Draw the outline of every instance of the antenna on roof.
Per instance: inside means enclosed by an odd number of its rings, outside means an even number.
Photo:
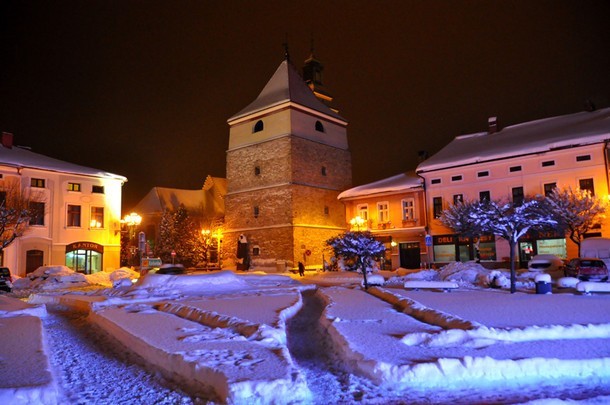
[[[284,56],[286,61],[290,61],[289,51],[288,44],[288,35],[286,32],[286,39],[284,43],[282,44],[284,48],[285,54]]]

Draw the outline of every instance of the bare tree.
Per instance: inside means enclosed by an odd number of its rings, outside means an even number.
[[[30,220],[36,213],[32,208],[32,202],[42,202],[40,196],[27,190],[22,190],[20,184],[20,180],[6,179],[0,183],[0,252],[8,246],[17,238],[23,235],[29,226]]]
[[[559,226],[578,247],[578,257],[580,253],[581,242],[585,234],[601,222],[607,209],[607,205],[603,200],[596,197],[588,190],[566,188],[560,189],[556,189],[544,200],[547,209],[557,222]]]

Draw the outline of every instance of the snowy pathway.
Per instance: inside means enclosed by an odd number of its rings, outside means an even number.
[[[50,310],[48,315],[44,320],[45,331],[49,347],[50,359],[62,396],[59,403],[72,404],[192,404],[198,402],[171,383],[145,370],[137,364],[141,363],[131,355],[112,352],[104,348],[116,346],[111,344],[97,331],[93,331],[83,315],[60,312]]]

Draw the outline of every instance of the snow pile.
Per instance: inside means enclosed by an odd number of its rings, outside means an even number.
[[[131,286],[131,280],[137,279],[140,277],[140,273],[128,267],[123,267],[112,272],[99,272],[88,275],[85,276],[90,285],[100,285],[106,287],[110,287]]]
[[[51,290],[55,290],[73,287],[80,287],[87,286],[89,283],[84,275],[73,271],[65,266],[41,266],[26,277],[15,280],[14,287],[16,289]]]

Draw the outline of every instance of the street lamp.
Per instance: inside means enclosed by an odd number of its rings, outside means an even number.
[[[135,253],[136,248],[133,244],[133,239],[135,238],[135,234],[136,228],[140,225],[142,221],[142,217],[136,213],[132,212],[124,217],[121,221],[121,223],[128,227],[128,237],[129,243],[128,250],[131,256],[130,264],[132,264]]]
[[[352,231],[355,227],[357,231],[360,231],[360,229],[364,224],[366,222],[362,217],[358,216],[356,216],[350,220],[350,223],[352,227]]]
[[[221,260],[221,244],[222,236],[222,231],[219,227],[212,235],[213,238],[217,239],[217,248],[218,262],[218,266],[221,270],[222,269]]]

